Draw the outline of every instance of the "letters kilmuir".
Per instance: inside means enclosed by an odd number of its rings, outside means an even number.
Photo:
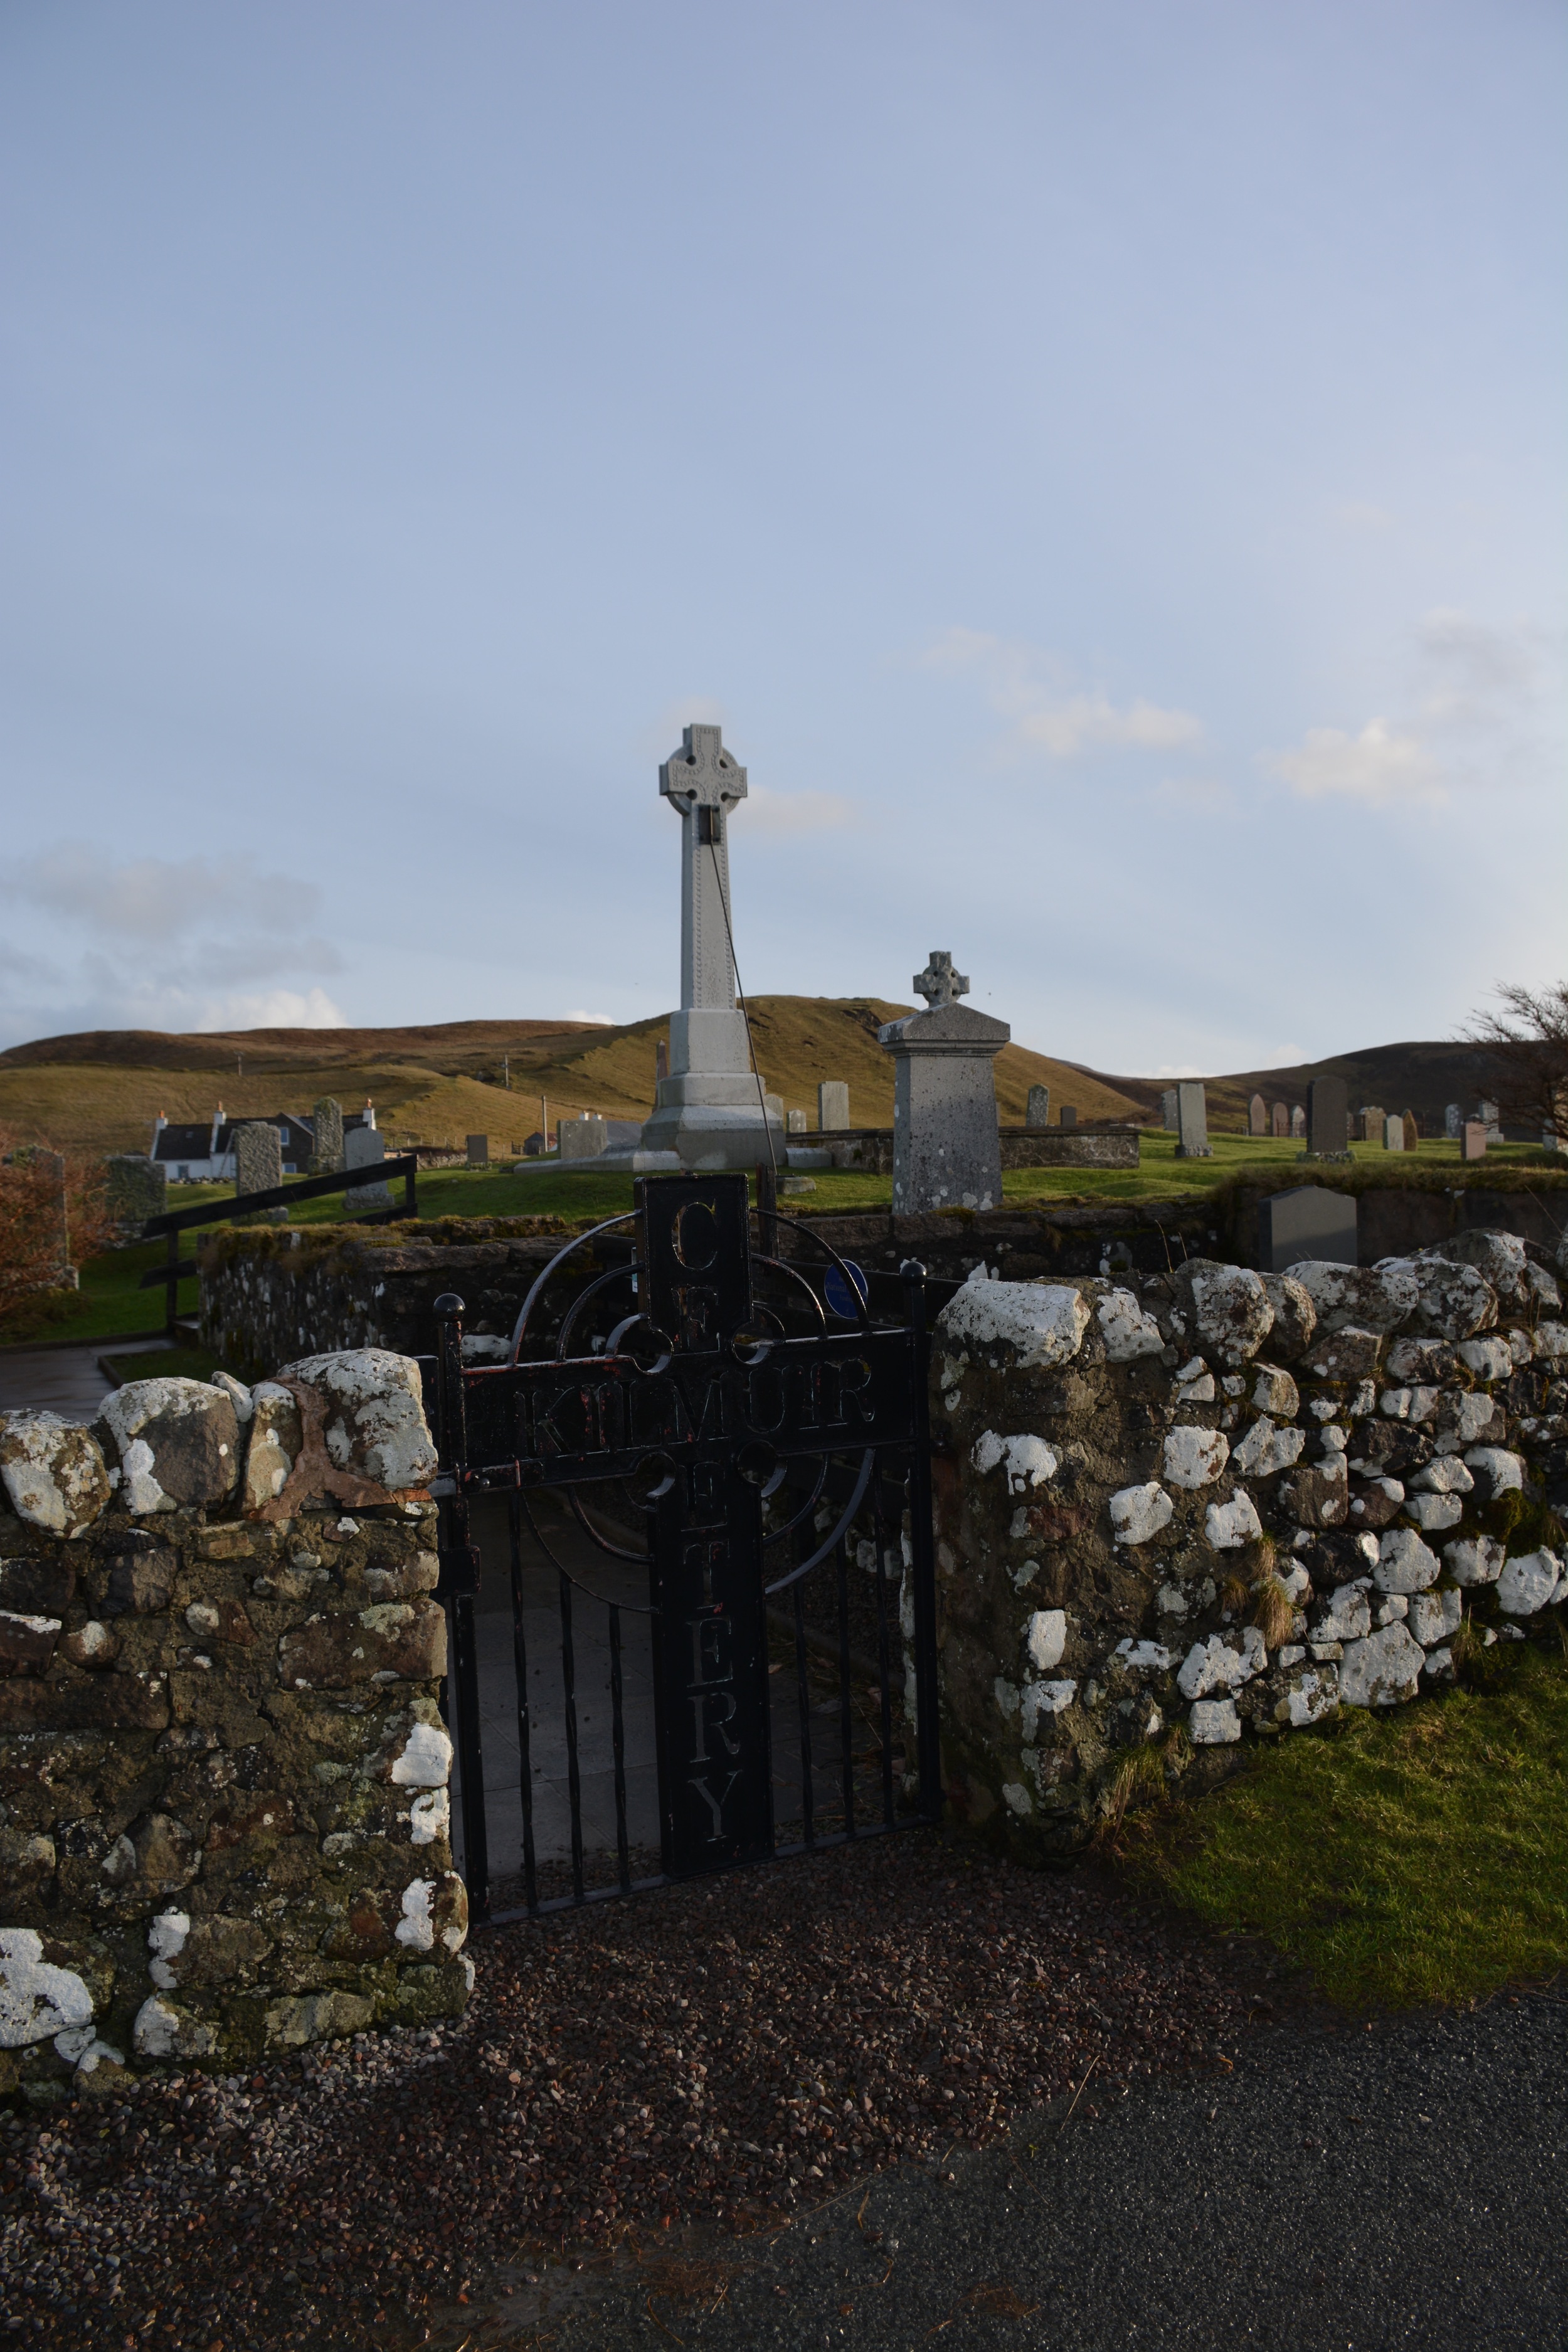
[[[533,1712],[524,1617],[524,1529],[557,1572],[571,1844],[571,1904],[633,1888],[627,1817],[622,1612],[649,1618],[661,1879],[683,1878],[935,1817],[941,1806],[930,1495],[925,1269],[911,1261],[900,1270],[898,1320],[878,1319],[866,1301],[870,1286],[805,1225],[766,1208],[753,1223],[743,1173],[639,1177],[635,1209],[567,1244],[532,1286],[503,1364],[465,1365],[458,1297],[437,1299],[438,1353],[425,1367],[440,1450],[441,1585],[453,1634],[446,1704],[458,1748],[464,1873],[475,1920],[546,1910],[534,1841]],[[469,1526],[470,1496],[499,1490],[507,1495],[521,1818],[521,1906],[491,1911],[476,1616],[480,1559]],[[574,1674],[574,1610],[606,1610],[617,1871],[614,1886],[586,1886]],[[800,1838],[778,1841],[770,1700],[769,1623],[778,1642],[793,1630],[800,1747]],[[540,1521],[545,1492],[563,1495],[579,1528],[609,1559],[646,1571],[646,1601],[602,1595],[555,1554]],[[814,1787],[809,1647],[837,1654],[838,1798],[825,1808]],[[850,1577],[858,1530],[874,1547],[875,1685],[850,1644]],[[894,1774],[897,1646],[902,1640],[912,1665],[915,1773],[901,1785]],[[805,1623],[805,1578],[837,1577],[837,1643]],[[874,1697],[876,1746],[856,1757],[858,1689]],[[877,1792],[854,1767],[879,1764]],[[902,1605],[896,1571],[903,1525]]]

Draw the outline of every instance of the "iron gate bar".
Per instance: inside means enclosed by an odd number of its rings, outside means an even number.
[[[565,1905],[896,1827],[890,1628],[884,1469],[897,1463],[907,1479],[914,1660],[914,1788],[920,1818],[936,1819],[941,1806],[926,1391],[924,1268],[903,1267],[904,1323],[874,1326],[864,1292],[830,1243],[775,1211],[767,1239],[787,1226],[839,1269],[856,1312],[833,1331],[800,1262],[753,1249],[743,1175],[638,1178],[636,1208],[567,1243],[532,1284],[516,1324],[510,1363],[469,1369],[462,1364],[461,1301],[448,1294],[436,1303],[440,1336],[432,1384],[440,1440],[441,1595],[452,1613],[452,1665],[445,1703],[456,1719],[465,1869],[475,1921],[490,1914],[476,1612],[479,1558],[469,1529],[469,1491],[507,1489],[525,1906],[521,1916],[559,1906],[541,1900],[522,1545],[524,1524],[556,1576],[573,1891]],[[606,1611],[616,1886],[586,1885],[574,1590]],[[627,1784],[622,1611],[649,1618],[662,1876],[633,1882]],[[818,1835],[805,1636],[805,1580],[833,1554],[843,1832]],[[766,1643],[767,1595],[791,1588],[800,1710],[803,1843],[781,1845],[774,1830]],[[857,1717],[849,1596],[852,1532],[870,1491],[883,1822],[864,1818],[855,1786]],[[555,1492],[597,1549],[650,1571],[647,1603],[592,1592],[555,1553],[532,1508],[531,1488]],[[623,1265],[593,1265],[540,1356],[521,1354],[550,1284],[572,1255],[614,1234],[628,1253]],[[613,1541],[590,1517],[578,1488],[618,1480],[637,1487],[649,1534],[646,1557]],[[594,1356],[564,1354],[591,1302],[620,1280],[630,1285],[635,1307]],[[806,1502],[778,1528],[763,1530],[763,1506],[794,1462],[812,1471]],[[753,1273],[776,1276],[814,1328],[796,1337],[754,1297]],[[764,1548],[795,1536],[797,1565],[771,1585],[763,1576]],[[825,1541],[815,1541],[814,1511],[829,1475],[843,1504]],[[650,1336],[640,1361],[621,1344],[639,1327]]]

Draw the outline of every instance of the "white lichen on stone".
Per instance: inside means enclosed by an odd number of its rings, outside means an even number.
[[[405,1890],[402,1898],[402,1916],[395,1930],[396,1940],[411,1949],[430,1950],[434,1947],[435,1934],[432,1908],[437,1885],[434,1879],[415,1879]]]
[[[1194,1746],[1234,1744],[1241,1739],[1241,1725],[1234,1701],[1228,1697],[1218,1700],[1199,1700],[1190,1706],[1188,1720],[1189,1738]]]
[[[415,1845],[428,1844],[447,1835],[450,1819],[450,1801],[447,1788],[427,1790],[414,1799],[409,1810],[410,1836]]]
[[[411,1725],[405,1743],[391,1766],[390,1778],[394,1784],[421,1788],[446,1787],[450,1778],[453,1753],[451,1739],[441,1723],[419,1720]]]
[[[1250,1494],[1243,1489],[1237,1491],[1229,1502],[1211,1504],[1206,1507],[1205,1518],[1205,1538],[1213,1549],[1220,1550],[1238,1549],[1261,1538],[1263,1529]]]
[[[1525,1465],[1521,1456],[1511,1450],[1495,1446],[1479,1445],[1468,1448],[1464,1456],[1465,1465],[1471,1470],[1480,1472],[1489,1483],[1491,1499],[1495,1500],[1504,1493],[1522,1489]]]
[[[984,1475],[1005,1463],[1009,1492],[1016,1496],[1049,1481],[1057,1473],[1059,1459],[1040,1437],[1027,1433],[1004,1437],[986,1430],[976,1442],[970,1455],[975,1468]]]
[[[1364,1636],[1372,1631],[1371,1606],[1365,1588],[1360,1582],[1351,1582],[1336,1587],[1312,1629],[1313,1641],[1320,1643],[1346,1642]]]
[[[1167,1433],[1163,1447],[1163,1475],[1170,1485],[1184,1490],[1194,1490],[1212,1483],[1223,1473],[1229,1456],[1229,1444],[1223,1433],[1193,1424],[1181,1424]]]
[[[973,1352],[1002,1345],[1013,1349],[1018,1366],[1053,1366],[1070,1360],[1078,1352],[1090,1320],[1089,1305],[1077,1289],[1059,1285],[1019,1284],[971,1277],[942,1309],[936,1327],[938,1340]]]
[[[1423,1652],[1402,1622],[1396,1621],[1369,1634],[1365,1639],[1346,1643],[1339,1664],[1340,1696],[1342,1704],[1365,1707],[1389,1706],[1413,1699],[1418,1693],[1418,1679],[1425,1662]]]
[[[1121,1287],[1110,1291],[1098,1305],[1097,1315],[1109,1362],[1122,1363],[1162,1353],[1163,1343],[1156,1320],[1142,1307],[1133,1294]]]
[[[1039,1681],[1026,1681],[1021,1688],[1020,1735],[1026,1746],[1036,1738],[1040,1717],[1056,1717],[1073,1704],[1079,1686],[1076,1678],[1059,1678]]]
[[[1044,1674],[1060,1663],[1066,1644],[1067,1622],[1065,1610],[1052,1609],[1033,1612],[1023,1627],[1025,1651],[1028,1663],[1037,1673]]]
[[[1205,1641],[1194,1643],[1177,1675],[1178,1687],[1188,1700],[1201,1699],[1215,1690],[1231,1691],[1241,1687],[1267,1666],[1267,1652],[1262,1634],[1255,1625],[1242,1629],[1239,1649],[1217,1633]]]
[[[89,1432],[49,1412],[27,1410],[0,1412],[0,1479],[12,1509],[20,1520],[53,1536],[73,1539],[89,1531],[110,1500],[111,1484],[101,1450]]]
[[[1445,1567],[1457,1584],[1466,1588],[1496,1582],[1501,1572],[1506,1557],[1503,1543],[1489,1536],[1482,1535],[1458,1539],[1445,1546],[1442,1556]]]
[[[1267,1477],[1293,1465],[1300,1457],[1305,1443],[1305,1433],[1295,1427],[1282,1427],[1265,1415],[1258,1417],[1236,1446],[1231,1456],[1233,1466],[1246,1477]]]
[[[1152,1540],[1172,1519],[1174,1507],[1171,1497],[1157,1481],[1124,1488],[1110,1496],[1109,1508],[1117,1544],[1133,1548]]]
[[[50,2039],[58,2033],[91,2023],[94,2007],[90,1992],[79,1974],[44,1959],[42,1939],[35,1930],[23,1927],[0,1928],[0,2048],[22,2048]]]
[[[173,1990],[177,1982],[176,1977],[169,1963],[179,1956],[190,1934],[191,1916],[182,1910],[171,1909],[155,1916],[148,1928],[149,1973],[154,1984],[163,1990]]]
[[[285,1368],[279,1377],[296,1380],[321,1391],[329,1400],[324,1433],[328,1454],[338,1469],[351,1470],[393,1492],[424,1485],[437,1468],[437,1455],[424,1416],[422,1379],[416,1360],[388,1349],[373,1348],[310,1356]]]
[[[1173,1663],[1173,1654],[1163,1645],[1154,1641],[1144,1639],[1135,1641],[1129,1636],[1117,1643],[1114,1654],[1129,1672],[1167,1673]]]
[[[1436,1581],[1441,1568],[1437,1557],[1412,1528],[1394,1528],[1385,1531],[1380,1539],[1378,1565],[1373,1572],[1375,1581],[1381,1591],[1408,1594],[1426,1589]]]
[[[1508,1559],[1497,1581],[1498,1606],[1510,1616],[1533,1615],[1553,1601],[1563,1581],[1562,1564],[1553,1553],[1543,1548],[1532,1553]]]
[[[1026,1816],[1033,1811],[1033,1801],[1027,1790],[1019,1783],[1009,1782],[1003,1785],[1002,1793],[1004,1801],[1011,1811],[1019,1816]]]
[[[1426,1650],[1450,1640],[1458,1630],[1462,1618],[1462,1603],[1459,1592],[1455,1588],[1445,1588],[1439,1591],[1426,1591],[1411,1596],[1408,1601],[1405,1623],[1413,1638]]]

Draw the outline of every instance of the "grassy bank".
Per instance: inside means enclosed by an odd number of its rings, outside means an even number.
[[[1316,1732],[1293,1735],[1209,1797],[1128,1822],[1120,1836],[1120,1868],[1221,1931],[1261,1935],[1310,1972],[1321,1995],[1351,2008],[1476,2000],[1510,1983],[1546,1978],[1568,1964],[1568,1668],[1560,1654],[1500,1643],[1481,1684],[1388,1716],[1347,1709]]]

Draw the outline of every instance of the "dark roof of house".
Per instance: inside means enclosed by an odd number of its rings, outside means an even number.
[[[314,1141],[310,1119],[296,1114],[279,1113],[258,1120],[225,1120],[219,1125],[215,1147],[211,1122],[167,1124],[157,1136],[153,1157],[162,1162],[208,1159],[216,1153],[221,1157],[232,1150],[235,1128],[247,1124],[268,1124],[288,1130],[284,1149],[294,1152],[301,1143],[308,1150]]]

